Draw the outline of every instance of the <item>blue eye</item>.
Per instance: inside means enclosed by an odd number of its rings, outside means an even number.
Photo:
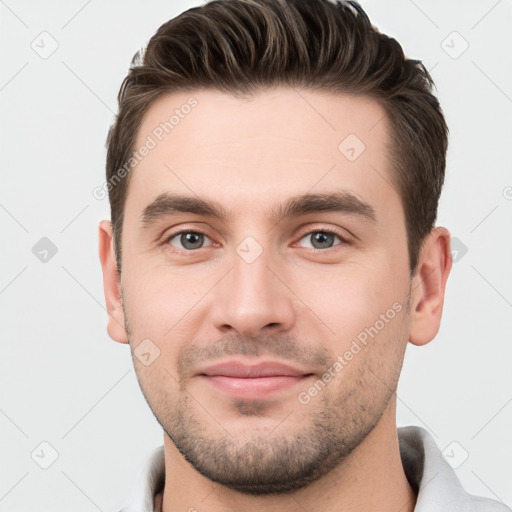
[[[204,233],[196,231],[182,231],[171,235],[167,239],[167,243],[183,251],[193,251],[211,246],[213,241]],[[312,249],[321,250],[329,249],[335,246],[347,242],[343,238],[335,233],[328,230],[317,230],[309,233],[302,237],[298,244],[303,247]]]
[[[308,240],[311,245],[307,248],[320,249],[328,249],[334,246],[336,239],[340,242],[344,242],[339,236],[332,232],[323,230],[320,230],[309,233],[301,239],[299,243],[304,240]]]
[[[203,248],[206,240],[210,239],[204,234],[199,232],[191,231],[183,231],[173,235],[168,238],[168,243],[173,246],[179,249],[183,249],[187,251],[191,251],[197,249]]]

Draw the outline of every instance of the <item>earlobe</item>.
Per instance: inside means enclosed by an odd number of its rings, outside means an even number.
[[[409,341],[416,345],[424,345],[431,341],[438,333],[442,314],[447,279],[451,269],[452,263],[450,248],[450,235],[447,229],[442,227],[437,227],[432,230],[425,240],[420,253],[417,270],[412,282],[411,301],[411,324],[409,336]]]
[[[120,343],[128,343],[121,293],[120,275],[117,268],[113,240],[113,233],[111,221],[104,220],[99,223],[99,255],[102,267],[104,292],[108,317],[107,332],[112,339]]]

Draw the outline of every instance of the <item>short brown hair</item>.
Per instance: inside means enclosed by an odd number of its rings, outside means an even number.
[[[118,95],[119,111],[107,137],[106,175],[109,191],[117,266],[121,271],[121,236],[124,207],[130,176],[113,183],[116,173],[130,159],[143,116],[155,99],[163,94],[187,90],[214,89],[242,97],[275,86],[288,86],[373,97],[383,106],[389,118],[394,171],[392,178],[401,198],[405,214],[411,275],[416,271],[421,243],[434,226],[439,198],[444,180],[448,130],[438,101],[432,92],[433,81],[421,61],[406,58],[400,45],[396,40],[381,33],[374,27],[359,4],[352,1],[334,2],[327,0],[213,0],[200,7],[190,9],[162,25],[149,42],[146,49],[136,54]]]

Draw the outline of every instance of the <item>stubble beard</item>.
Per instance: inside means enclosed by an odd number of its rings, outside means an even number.
[[[139,378],[141,389],[155,417],[183,457],[196,471],[212,481],[244,494],[261,496],[284,494],[299,490],[318,480],[339,465],[362,443],[379,422],[396,390],[405,350],[397,340],[392,354],[386,354],[388,358],[394,358],[387,376],[382,374],[381,363],[383,354],[375,353],[360,365],[350,379],[344,379],[336,397],[325,390],[309,405],[293,404],[280,425],[270,432],[247,432],[235,437],[222,427],[222,418],[215,422],[191,395],[182,381],[177,401],[170,400],[163,388]],[[240,416],[258,418],[266,414],[267,406],[264,401],[238,400],[231,404]],[[299,409],[300,422],[293,408],[309,407],[311,412],[304,418],[303,410]],[[398,335],[399,329],[390,335]]]

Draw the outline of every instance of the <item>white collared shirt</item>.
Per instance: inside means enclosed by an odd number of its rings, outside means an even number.
[[[440,451],[432,437],[425,429],[415,426],[398,428],[398,433],[401,458],[405,473],[412,486],[418,490],[415,512],[511,512],[510,508],[499,502],[486,498],[470,495],[462,487],[452,467],[444,460]],[[133,490],[127,504],[118,512],[161,512],[162,493],[165,474],[164,449],[162,445],[153,451],[145,464],[138,472]]]

